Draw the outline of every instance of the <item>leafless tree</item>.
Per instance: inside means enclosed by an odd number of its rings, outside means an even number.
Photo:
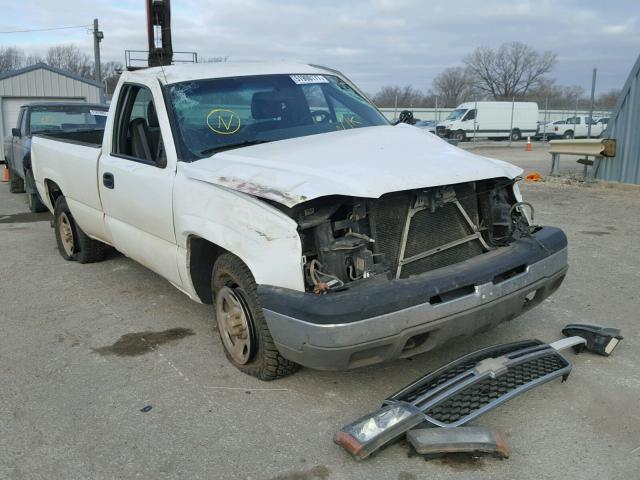
[[[49,48],[46,54],[45,61],[48,65],[55,67],[86,78],[92,78],[93,63],[88,55],[84,53],[75,45],[58,45]]]
[[[7,47],[0,47],[0,73],[21,68],[25,65],[25,57],[24,52],[16,47],[11,46]]]
[[[423,94],[409,85],[403,87],[397,86],[386,86],[380,89],[373,97],[374,103],[379,107],[395,107],[397,98],[397,106],[401,108],[406,107],[411,107],[422,106],[423,102]]]
[[[452,67],[446,69],[436,76],[433,82],[433,92],[438,98],[438,105],[444,107],[455,107],[461,103],[472,98],[474,93],[473,82],[468,72],[468,70],[462,67]]]
[[[599,95],[596,101],[596,105],[598,109],[609,110],[614,108],[621,94],[621,89],[614,89],[607,92]]]
[[[473,77],[475,86],[498,100],[509,99],[526,95],[556,64],[557,56],[551,51],[539,52],[527,45],[520,42],[505,43],[497,49],[486,47],[479,47],[463,60]]]
[[[543,78],[532,88],[526,94],[519,97],[520,100],[536,101],[541,109],[546,106],[550,109],[556,109],[571,110],[577,108],[588,108],[589,101],[585,96],[585,91],[583,87],[576,85],[566,86],[556,85],[555,80]]]

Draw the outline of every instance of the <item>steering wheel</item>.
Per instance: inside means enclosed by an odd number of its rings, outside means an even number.
[[[315,124],[324,123],[326,123],[330,121],[330,113],[326,111],[317,110],[315,111],[311,111],[310,114]]]

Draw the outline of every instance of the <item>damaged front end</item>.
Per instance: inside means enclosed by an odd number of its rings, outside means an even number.
[[[377,199],[337,196],[322,197],[296,206],[285,212],[297,222],[302,245],[305,285],[305,289],[319,294],[341,289],[371,279],[405,279],[460,262],[504,246],[535,231],[528,218],[533,211],[529,204],[519,201],[514,191],[515,179],[499,178],[423,189],[389,193]]]

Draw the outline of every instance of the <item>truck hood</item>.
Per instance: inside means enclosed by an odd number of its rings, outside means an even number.
[[[278,141],[226,151],[188,164],[181,163],[185,175],[192,179],[210,183],[274,201],[289,207],[323,196],[336,195],[376,198],[390,192],[446,185],[499,177],[514,178],[522,173],[522,169],[502,161],[479,156],[451,145],[429,133],[405,124],[394,126],[378,126],[333,132]]]

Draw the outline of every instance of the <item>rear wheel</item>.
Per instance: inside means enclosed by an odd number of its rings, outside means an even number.
[[[56,240],[59,252],[64,259],[77,261],[80,263],[93,263],[103,260],[107,246],[103,243],[92,239],[85,234],[76,223],[68,207],[64,197],[59,197],[56,202],[54,212],[54,224]]]
[[[7,163],[7,166],[9,174],[9,189],[11,193],[22,193],[25,191],[24,186],[24,180],[16,174],[16,173],[11,167],[9,163]]]
[[[238,257],[226,252],[218,258],[214,265],[212,275],[212,295],[214,306],[214,313],[219,335],[229,361],[237,368],[244,373],[266,381],[284,377],[296,371],[300,366],[282,357],[275,345],[266,322],[257,294],[257,288],[254,278],[247,266]]]

